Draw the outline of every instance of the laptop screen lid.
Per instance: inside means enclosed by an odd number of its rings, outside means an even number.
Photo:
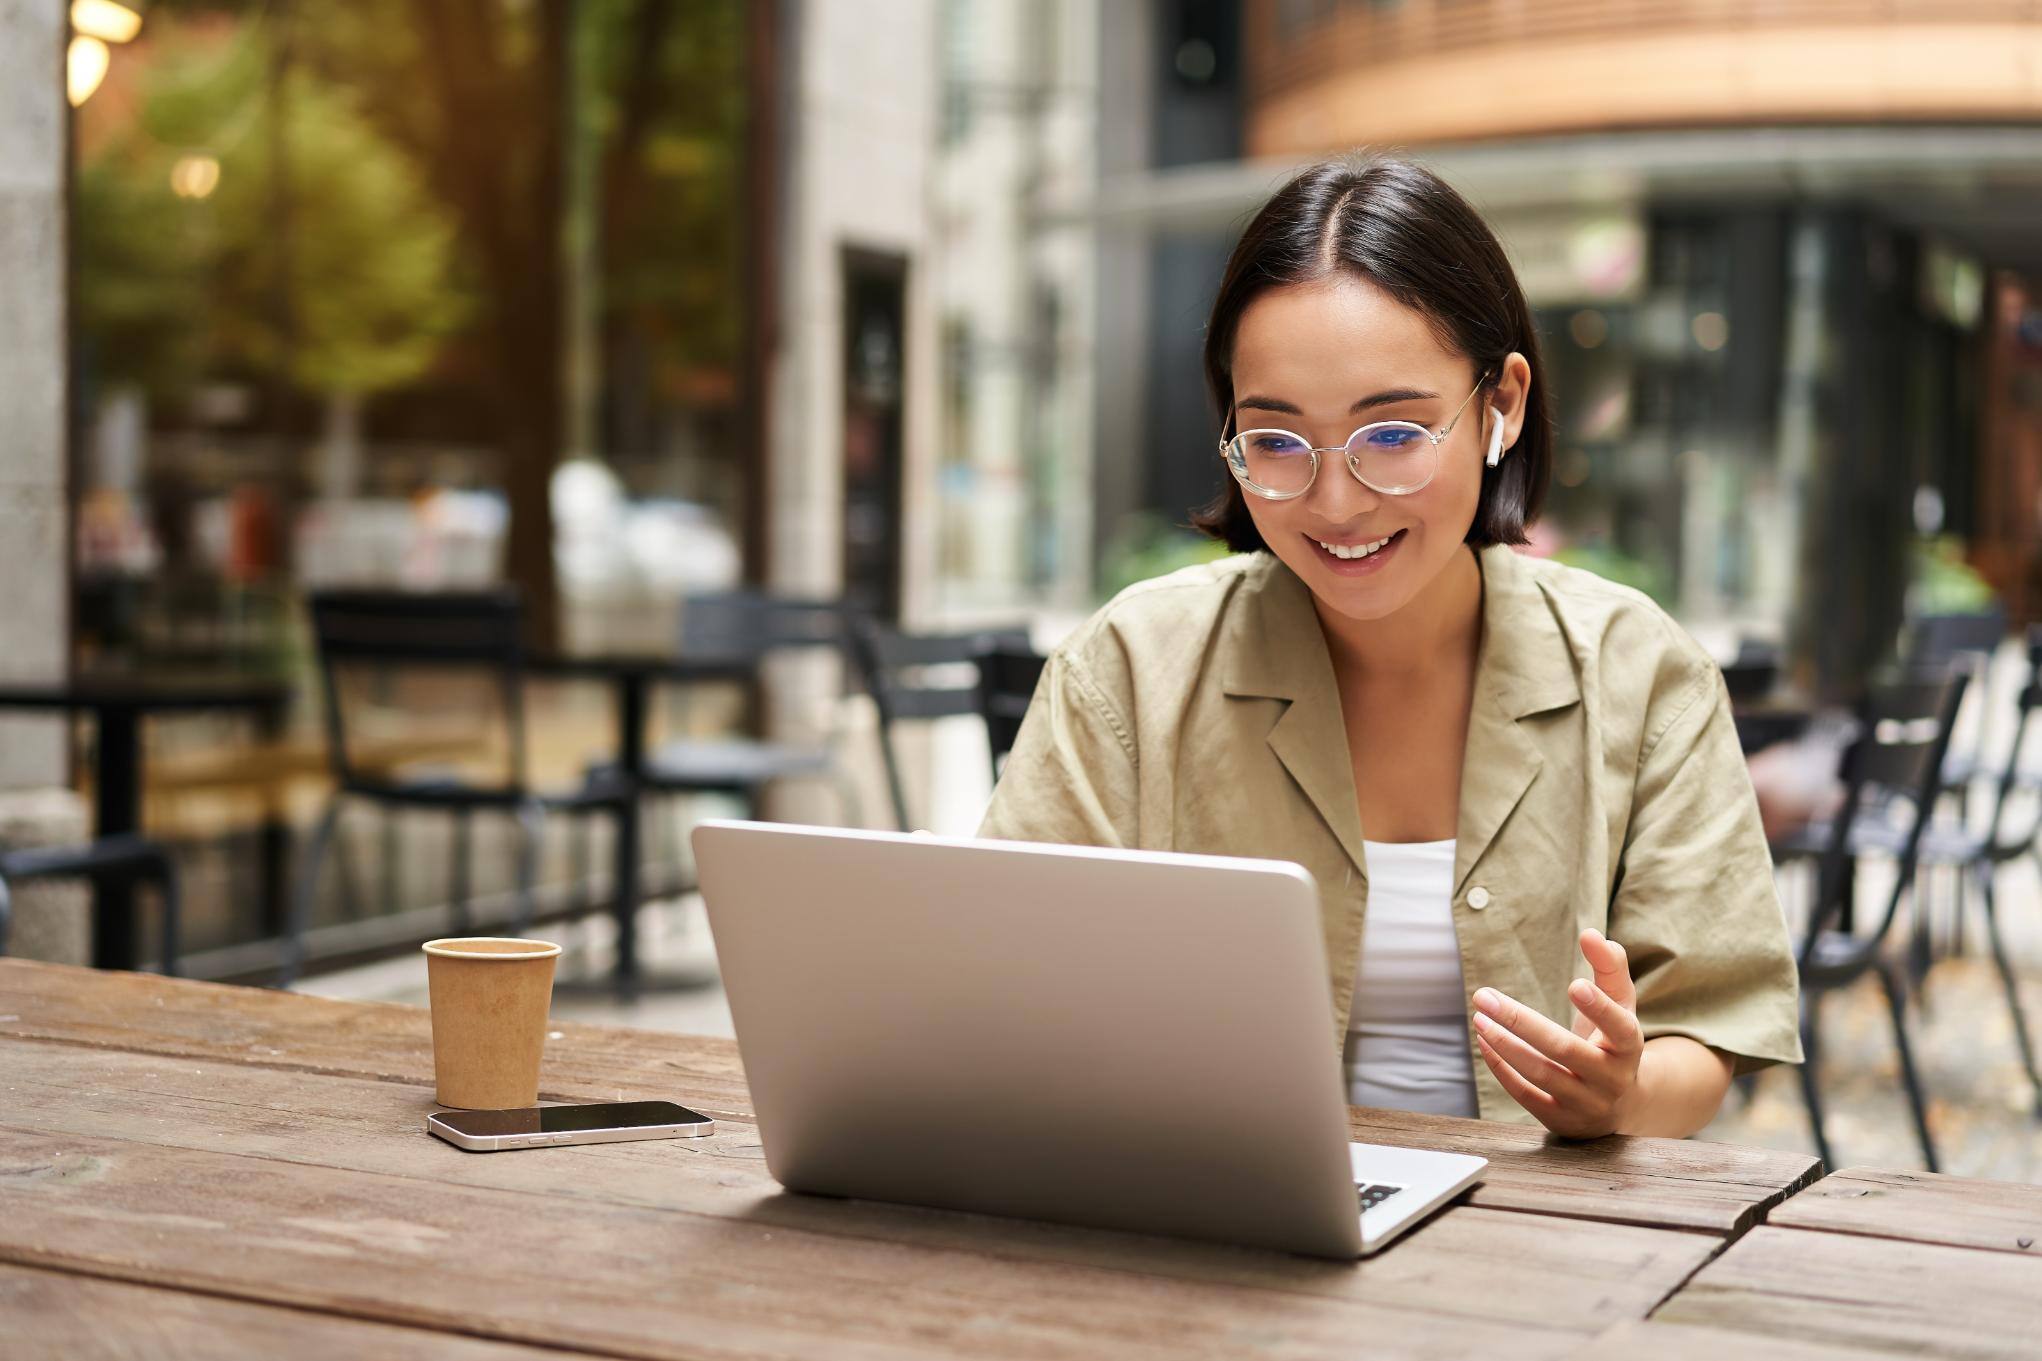
[[[712,820],[692,833],[700,878],[769,1170],[789,1189],[1349,1256],[1360,1247],[1316,886],[1305,869],[1285,863]]]

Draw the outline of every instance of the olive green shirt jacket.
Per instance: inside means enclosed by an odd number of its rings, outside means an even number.
[[[1571,979],[1590,976],[1576,937],[1593,926],[1627,948],[1645,1036],[1684,1035],[1734,1057],[1739,1071],[1799,1057],[1796,972],[1754,796],[1719,670],[1690,636],[1645,596],[1578,570],[1493,547],[1477,553],[1483,580],[1481,637],[1462,777],[1452,906],[1466,992],[1493,986],[1567,1025]],[[1051,656],[980,830],[982,837],[1279,859],[1304,865],[1319,884],[1336,1047],[1345,1045],[1369,891],[1363,839],[1336,678],[1307,586],[1271,554],[1254,552],[1131,586],[1099,611]],[[1469,1054],[1483,1118],[1529,1120],[1474,1053]]]

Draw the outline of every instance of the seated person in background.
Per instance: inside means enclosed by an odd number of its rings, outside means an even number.
[[[1719,671],[1688,635],[1644,596],[1583,572],[1515,554],[1546,492],[1552,433],[1535,329],[1518,283],[1495,237],[1462,198],[1428,171],[1392,159],[1311,167],[1278,191],[1247,228],[1227,265],[1206,332],[1204,361],[1232,483],[1199,521],[1238,555],[1129,588],[1078,630],[1050,661],[985,819],[982,836],[1294,860],[1318,879],[1334,1012],[1353,1103],[1542,1123],[1560,1135],[1690,1134],[1712,1119],[1735,1072],[1798,1057],[1796,976],[1759,820]]]
[[[1807,827],[1812,822],[1833,816],[1844,801],[1839,774],[1842,754],[1849,741],[1850,727],[1843,722],[1818,720],[1796,738],[1774,743],[1750,754],[1746,764],[1758,802],[1762,825],[1769,841],[1777,843]]]

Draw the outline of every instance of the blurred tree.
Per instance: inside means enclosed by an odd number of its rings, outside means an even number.
[[[185,392],[204,370],[209,337],[192,322],[205,314],[206,281],[211,272],[211,242],[170,189],[168,158],[147,155],[148,148],[121,146],[80,165],[73,186],[73,246],[76,269],[75,330],[91,356],[93,371],[110,384],[135,386],[156,397]]]
[[[569,155],[568,222],[574,439],[585,449],[598,449],[626,469],[635,461],[667,484],[684,472],[670,456],[677,421],[693,425],[700,453],[725,461],[719,480],[725,487],[744,478],[742,441],[722,437],[735,405],[743,343],[744,199],[746,12],[742,0],[702,0],[681,6],[661,0],[581,0],[575,11],[577,54]]]
[[[312,81],[301,81],[286,106],[291,155],[290,216],[297,225],[288,262],[280,256],[273,212],[272,139],[255,135],[264,99],[265,45],[255,30],[221,43],[159,23],[135,118],[82,161],[76,183],[79,330],[91,343],[100,375],[163,397],[179,396],[206,372],[279,373],[303,391],[355,398],[411,381],[425,371],[466,308],[450,276],[452,231],[404,157],[371,129],[342,94]],[[279,311],[294,318],[289,337],[279,333]],[[289,306],[275,307],[274,292],[281,277]]]
[[[606,343],[612,347],[643,345],[672,373],[731,371],[741,346],[741,296],[733,284],[742,266],[741,172],[746,95],[742,78],[746,20],[741,0],[711,0],[679,6],[658,0],[605,0],[594,8],[601,21],[602,82],[597,92],[604,138],[601,193]]]
[[[537,640],[554,638],[556,605],[549,489],[567,434],[565,232],[587,230],[594,287],[575,290],[601,337],[602,445],[652,455],[673,402],[730,401],[741,351],[746,12],[743,0],[360,0],[321,6],[288,0],[156,0],[145,37],[164,79],[149,95],[146,128],[85,159],[77,178],[80,320],[107,375],[172,389],[220,366],[270,365],[296,386],[319,393],[363,393],[412,382],[441,355],[442,377],[470,377],[497,448],[511,513],[508,571],[524,591]],[[217,158],[218,184],[206,200],[180,199],[170,189],[170,171],[184,153]],[[596,163],[571,196],[566,173],[570,128]],[[159,57],[183,23],[218,49]]]
[[[503,482],[510,509],[508,569],[524,594],[533,641],[548,646],[557,636],[557,598],[549,492],[563,436],[562,285],[563,125],[571,0],[506,4],[483,0],[353,0],[347,5],[308,6],[293,16],[292,44],[310,71],[356,93],[362,111],[417,160],[458,221],[462,255],[476,275],[483,379],[503,459]]]

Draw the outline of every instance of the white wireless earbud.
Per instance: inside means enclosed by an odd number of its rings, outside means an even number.
[[[1490,467],[1499,466],[1503,452],[1503,420],[1499,412],[1492,406],[1487,409],[1492,425],[1492,431],[1485,459],[1486,465]]]

